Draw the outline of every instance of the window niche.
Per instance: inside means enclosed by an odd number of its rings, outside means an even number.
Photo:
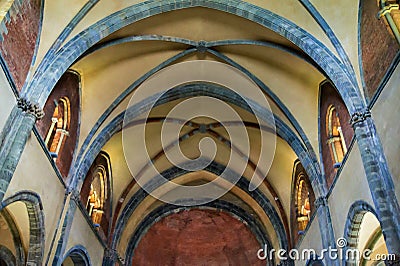
[[[304,168],[298,160],[294,163],[292,182],[291,209],[291,224],[292,238],[293,246],[295,246],[300,238],[301,235],[303,235],[312,216],[315,210],[314,201],[315,203],[315,195],[310,182],[309,178],[306,173]]]
[[[334,105],[330,105],[327,111],[326,117],[327,139],[327,144],[329,147],[331,155],[333,166],[335,170],[340,167],[340,165],[343,160],[344,156],[347,152],[347,149],[342,130],[340,121],[339,116],[336,109]]]
[[[109,224],[111,216],[111,179],[112,177],[110,160],[108,154],[102,151],[96,158],[91,166],[83,184],[80,195],[81,197],[81,202],[93,224],[98,230],[103,238],[108,237]]]
[[[350,146],[354,132],[350,124],[350,116],[344,103],[341,97],[332,84],[328,81],[323,81],[320,86],[320,106],[319,115],[320,149],[326,181],[328,188],[331,186],[335,178],[337,171],[340,167]]]
[[[62,97],[56,102],[54,102],[55,106],[52,118],[51,119],[51,125],[45,139],[45,143],[47,148],[51,154],[55,161],[56,161],[59,154],[66,139],[69,135],[68,129],[69,131],[71,117],[70,110],[70,101],[68,97]]]
[[[80,94],[81,82],[79,73],[69,70],[63,74],[63,75],[57,83],[48,98],[44,107],[45,116],[36,122],[36,126],[37,130],[63,178],[67,178],[77,144],[79,132],[80,116]]]

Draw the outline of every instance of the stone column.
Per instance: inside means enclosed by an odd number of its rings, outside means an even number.
[[[17,105],[12,110],[0,135],[0,202],[2,201],[6,192],[15,170],[19,161],[28,138],[36,121],[44,116],[42,109],[36,104],[31,103],[27,100],[20,97],[17,101]]]
[[[328,202],[326,197],[319,197],[315,202],[316,210],[319,223],[319,226],[321,234],[323,249],[330,250],[336,249],[336,240],[333,228],[329,207]],[[328,253],[325,253],[324,258],[314,258],[317,259],[324,259],[327,265],[335,265],[340,266],[340,258],[334,260],[330,258]]]
[[[75,201],[78,196],[79,198],[79,195],[72,193],[70,193],[67,197],[67,202],[65,206],[67,209],[64,216],[62,217],[63,221],[60,235],[58,240],[56,250],[53,259],[52,265],[54,266],[58,266],[62,265],[63,261],[63,257],[66,251],[66,248],[69,236],[77,206],[76,202]]]
[[[400,251],[400,210],[398,202],[396,198],[394,186],[388,167],[382,146],[369,110],[366,110],[364,113],[359,112],[352,114],[351,121],[359,147],[366,175],[378,218],[381,224],[382,231],[384,236],[389,253],[395,254],[399,255]]]

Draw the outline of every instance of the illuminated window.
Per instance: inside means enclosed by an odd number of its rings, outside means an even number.
[[[111,182],[111,168],[109,156],[104,152],[100,152],[93,163],[86,177],[81,190],[81,201],[85,208],[95,227],[99,228],[102,233],[107,237],[111,214],[110,210],[111,188],[110,186]]]
[[[378,3],[380,10],[376,16],[380,19],[384,18],[383,20],[388,30],[391,34],[391,35],[395,37],[399,43],[400,45],[400,35],[399,31],[400,27],[400,18],[399,1],[397,0],[379,0]]]
[[[70,100],[66,97],[61,97],[56,104],[51,121],[51,124],[45,139],[45,143],[48,149],[56,161],[58,154],[59,154],[66,139],[69,135],[68,131],[70,126]]]
[[[315,210],[314,206],[315,196],[309,179],[300,161],[296,161],[294,165],[293,175],[291,209],[291,220],[292,236],[293,244],[295,245],[302,234],[303,234],[307,227]]]
[[[327,124],[327,144],[329,147],[331,155],[334,168],[338,168],[344,157],[347,151],[347,149],[342,130],[338,114],[336,108],[332,105],[328,108],[326,120]]]
[[[299,231],[303,231],[306,229],[307,225],[310,220],[310,216],[311,210],[309,190],[305,182],[305,180],[304,176],[301,176],[298,180],[298,181],[296,189],[296,204],[295,204],[297,212],[296,214],[298,227],[297,225],[297,227]]]
[[[94,177],[92,182],[90,185],[90,191],[88,197],[87,196],[86,208],[90,217],[95,225],[100,225],[104,211],[104,206],[107,199],[107,177],[108,175],[103,165],[98,165],[97,170]]]

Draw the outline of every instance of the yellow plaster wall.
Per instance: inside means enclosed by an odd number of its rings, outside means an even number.
[[[368,203],[372,206],[374,206],[372,200],[361,159],[361,156],[357,145],[355,145],[351,151],[348,159],[331,195],[328,200],[332,219],[332,223],[336,237],[337,238],[343,237],[344,230],[347,217],[350,207],[356,200],[362,200]]]
[[[319,223],[318,218],[319,217],[315,216],[306,233],[300,244],[297,248],[300,254],[301,255],[304,249],[311,249],[315,250],[316,254],[321,254],[322,246],[322,244]],[[307,260],[302,260],[301,256],[299,261],[295,261],[295,265],[306,265]]]
[[[42,30],[40,34],[40,43],[34,68],[36,68],[48,50],[63,30],[72,19],[75,15],[83,6],[88,0],[53,0],[51,1],[44,1],[44,12],[43,19]]]
[[[82,213],[80,209],[77,207],[76,211],[73,218],[73,222],[71,228],[68,240],[66,247],[66,252],[76,245],[80,245],[84,246],[87,250],[92,264],[90,265],[102,265],[103,258],[104,252],[104,248],[99,241],[95,235],[92,231],[88,223]]]
[[[379,134],[393,179],[396,192],[397,199],[400,200],[400,166],[399,162],[400,154],[400,124],[399,120],[400,108],[400,67],[398,66],[392,75],[389,81],[377,101],[372,110],[372,114],[376,125],[378,134]]]
[[[312,3],[329,25],[342,45],[349,58],[357,77],[358,84],[361,89],[361,84],[360,69],[358,57],[358,19],[359,1],[333,0],[328,1],[324,0],[311,0]],[[360,91],[363,95],[363,90]]]
[[[33,191],[40,195],[45,215],[45,257],[48,254],[51,243],[63,205],[64,192],[64,188],[55,173],[50,163],[45,155],[36,138],[32,133],[28,140],[25,148],[5,196],[6,198],[22,190],[26,190]]]
[[[16,104],[16,100],[11,88],[2,69],[0,69],[0,104],[1,108],[0,117],[0,130],[2,130],[5,124],[7,119],[9,116],[12,109]]]

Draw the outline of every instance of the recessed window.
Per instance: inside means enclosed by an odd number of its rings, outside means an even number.
[[[332,105],[328,108],[326,120],[327,126],[327,144],[329,147],[331,155],[333,165],[336,170],[340,165],[347,151],[347,149],[342,129],[337,110],[336,110],[335,106]]]
[[[54,160],[57,160],[58,155],[60,152],[69,134],[70,121],[71,117],[70,110],[70,100],[66,97],[61,97],[56,103],[55,101],[55,106],[53,114],[51,121],[51,124],[45,139],[45,143]]]
[[[108,232],[111,213],[111,208],[110,204],[111,196],[111,165],[109,157],[103,150],[95,159],[86,177],[81,190],[81,201],[83,206],[86,210],[94,226],[99,229],[99,231],[104,238],[108,237]]]
[[[293,244],[295,245],[300,237],[306,230],[315,209],[314,206],[315,196],[309,179],[303,167],[299,161],[297,161],[294,166],[293,175],[292,208],[291,224],[292,232]]]

